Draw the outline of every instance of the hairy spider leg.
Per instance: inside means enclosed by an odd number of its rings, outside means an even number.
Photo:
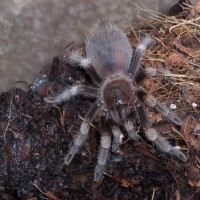
[[[119,151],[120,147],[119,149],[119,146],[121,143],[123,136],[123,134],[119,127],[117,125],[113,125],[111,129],[113,137],[112,146],[112,152],[116,152]]]
[[[85,95],[90,97],[94,97],[94,99],[97,95],[97,88],[93,87],[91,87],[83,85],[75,85],[70,88],[68,87],[63,90],[64,91],[52,97],[50,96],[44,98],[45,101],[49,103],[61,103],[68,100],[72,97],[78,95]]]
[[[140,69],[140,64],[141,60],[147,49],[153,42],[153,39],[148,35],[140,42],[139,42],[138,46],[136,48],[135,52],[133,56],[132,62],[128,70],[128,74],[129,73],[133,74],[133,78],[135,78],[137,75]]]
[[[69,63],[73,64],[77,64],[81,67],[86,70],[87,74],[89,75],[91,79],[94,84],[98,85],[101,83],[102,79],[99,77],[94,68],[94,66],[93,66],[88,58],[85,58],[78,53],[76,50],[74,53],[73,51],[69,57]]]
[[[124,123],[123,124],[124,127],[126,131],[127,132],[130,139],[133,140],[137,142],[140,138],[140,137],[137,133],[135,129],[136,121],[133,119],[126,119]]]
[[[96,168],[95,166],[94,180],[95,182],[99,182],[101,180],[104,169],[106,164],[108,160],[110,155],[111,139],[111,135],[110,135],[108,127],[106,122],[106,118],[105,116],[101,116],[100,118],[100,122],[101,138],[101,143],[98,156],[97,163]]]
[[[147,138],[148,139],[152,142],[161,150],[169,154],[171,154],[175,156],[182,161],[185,162],[187,161],[187,157],[180,151],[178,147],[174,146],[171,145],[167,140],[167,139],[160,135],[160,133],[153,128],[149,120],[145,109],[143,105],[142,104],[139,108],[138,106],[138,112],[140,117],[140,121],[144,130],[145,134]]]
[[[152,67],[146,67],[144,70],[145,75],[150,76],[148,77],[158,76],[162,74],[163,75],[167,76],[171,76],[171,73],[169,69],[158,68]]]
[[[137,133],[135,129],[136,121],[135,122],[134,118],[130,118],[130,116],[133,117],[133,115],[131,115],[126,119],[124,120],[123,125],[125,129],[128,134],[128,137],[132,140],[136,141],[137,142],[140,138],[140,137]],[[123,134],[120,128],[115,124],[113,124],[112,127],[112,133],[113,137],[112,146],[112,152],[116,152],[119,151],[120,148],[119,147],[122,141],[123,135]]]
[[[169,109],[163,104],[158,102],[154,96],[149,94],[146,94],[144,97],[144,103],[153,108],[173,122],[178,125],[182,125],[182,120],[178,117]]]
[[[87,139],[88,138],[88,134],[91,122],[92,122],[94,118],[100,107],[100,106],[99,102],[95,102],[92,106],[87,113],[85,117],[85,119],[82,123],[80,129],[78,133],[75,137],[73,143],[74,144],[70,147],[68,152],[65,158],[64,159],[65,164],[68,165],[69,165],[74,157],[83,145]]]

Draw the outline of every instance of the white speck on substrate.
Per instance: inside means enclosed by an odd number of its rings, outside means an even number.
[[[174,104],[171,104],[170,107],[170,109],[174,110],[175,109],[178,107]]]
[[[191,106],[195,109],[198,105],[194,102],[191,104],[193,105]]]

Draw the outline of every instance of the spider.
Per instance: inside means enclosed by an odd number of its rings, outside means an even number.
[[[135,129],[138,119],[146,137],[149,141],[155,144],[157,148],[167,153],[175,156],[183,162],[187,162],[187,157],[180,151],[178,146],[171,145],[157,130],[153,128],[146,111],[145,106],[150,106],[179,126],[183,123],[180,118],[174,115],[174,113],[164,105],[158,102],[155,97],[149,94],[140,86],[146,75],[153,76],[157,73],[156,69],[152,67],[147,68],[144,71],[140,65],[141,58],[145,53],[147,48],[153,43],[153,39],[148,34],[141,40],[135,50],[134,55],[132,47],[128,39],[118,27],[111,25],[103,28],[96,27],[91,31],[86,40],[86,46],[85,48],[86,56],[84,57],[76,51],[71,53],[69,57],[69,62],[73,64],[77,64],[86,70],[90,77],[93,83],[92,87],[87,85],[79,84],[67,88],[62,92],[52,97],[50,96],[43,98],[47,103],[60,103],[67,100],[76,95],[84,95],[95,98],[95,101],[86,114],[78,132],[73,141],[64,160],[65,165],[69,165],[76,154],[77,154],[88,138],[89,128],[95,116],[99,113],[99,118],[101,138],[100,148],[94,175],[94,182],[100,181],[110,154],[110,148],[114,152],[119,151],[121,140],[123,134],[120,128],[123,127],[131,140],[137,141],[140,137]]]

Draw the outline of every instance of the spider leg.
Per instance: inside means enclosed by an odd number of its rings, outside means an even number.
[[[119,127],[117,125],[113,125],[115,126],[112,126],[112,133],[113,137],[112,146],[112,152],[116,152],[119,151],[120,148],[119,147],[120,143],[121,145],[123,134]]]
[[[123,125],[125,129],[128,134],[128,135],[131,140],[138,141],[140,137],[139,136],[135,130],[136,121],[134,119],[133,113],[131,113],[130,115],[129,113],[128,119],[127,117],[124,121],[123,119]],[[113,124],[112,127],[113,142],[112,143],[112,150],[113,152],[117,152],[119,149],[119,145],[121,144],[122,140],[123,134],[119,127],[115,124]]]
[[[99,182],[100,181],[106,164],[108,160],[110,155],[111,137],[109,133],[109,130],[106,123],[106,118],[105,116],[101,116],[100,118],[101,136],[101,146],[100,146],[98,158],[96,168],[95,166],[94,180],[95,182]]]
[[[77,64],[84,69],[85,69],[88,74],[92,80],[94,84],[99,85],[102,80],[98,75],[95,70],[89,59],[87,58],[82,57],[76,50],[74,53],[73,51],[69,57],[69,63],[72,64]]]
[[[140,62],[148,47],[153,43],[153,39],[148,35],[140,42],[139,42],[138,46],[136,48],[133,58],[132,62],[129,69],[128,68],[128,72],[133,74],[133,78],[135,78],[136,77],[138,72],[140,68]]]
[[[178,125],[182,125],[182,120],[173,113],[170,109],[166,108],[166,106],[164,104],[157,102],[156,98],[152,95],[146,94],[144,97],[144,102],[149,106],[154,108],[155,109],[164,116],[165,116],[170,120],[176,124]]]
[[[145,75],[149,77],[153,77],[157,76],[158,77],[165,83],[172,85],[173,87],[175,86],[174,81],[173,75],[167,67],[165,68],[159,68],[151,67],[147,67],[143,70]]]
[[[131,122],[133,121],[129,119],[125,121],[124,124],[123,124],[127,132],[130,139],[136,141],[138,141],[140,137],[137,133],[135,129],[135,123]]]
[[[49,103],[61,103],[61,102],[69,100],[70,98],[76,95],[84,95],[92,97],[96,97],[97,95],[97,89],[95,87],[91,87],[83,85],[75,85],[70,88],[65,88],[63,92],[58,94],[53,97],[49,96],[44,98],[44,102],[45,101]]]
[[[171,75],[172,75],[169,69],[158,68],[152,67],[146,67],[144,70],[145,75],[152,77],[155,76],[160,75],[164,75],[168,77]]]
[[[68,152],[68,153],[64,159],[64,163],[67,165],[69,165],[72,160],[77,153],[85,142],[88,137],[88,135],[90,124],[93,120],[100,107],[99,103],[97,102],[95,102],[95,103],[90,109],[87,113],[85,117],[85,121],[82,122],[79,133],[75,136],[73,143],[73,144],[70,148]]]
[[[143,128],[145,132],[146,137],[152,142],[161,150],[169,154],[171,154],[175,156],[182,161],[185,162],[187,161],[187,157],[178,149],[180,148],[176,146],[172,146],[167,140],[167,139],[160,135],[160,133],[153,128],[149,120],[146,112],[144,108],[145,107],[141,105],[138,109],[139,114],[140,116],[140,120]]]

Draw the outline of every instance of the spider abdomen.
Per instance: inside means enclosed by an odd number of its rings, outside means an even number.
[[[121,30],[113,26],[109,26],[105,28],[97,30],[96,29],[92,31],[87,39],[86,44],[86,55],[89,60],[94,67],[99,77],[103,79],[105,79],[115,73],[124,72],[126,72],[129,67],[131,63],[132,53],[132,48],[130,42]]]

